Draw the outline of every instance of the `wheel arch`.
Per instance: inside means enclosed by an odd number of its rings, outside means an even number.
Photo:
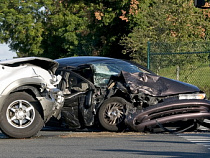
[[[7,98],[11,93],[24,91],[25,92],[31,95],[34,99],[38,100],[37,97],[41,97],[41,95],[38,89],[41,88],[41,83],[43,83],[43,81],[41,79],[37,78],[26,78],[28,79],[23,79],[17,80],[9,85],[5,88],[1,95],[0,110],[0,112]],[[41,111],[41,115],[44,119],[43,109],[43,106],[40,102],[40,109],[41,107],[40,113]]]

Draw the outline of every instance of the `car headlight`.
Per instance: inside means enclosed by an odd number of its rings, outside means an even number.
[[[203,99],[207,96],[206,95],[205,93],[200,93],[196,94],[179,94],[179,100],[186,99]]]

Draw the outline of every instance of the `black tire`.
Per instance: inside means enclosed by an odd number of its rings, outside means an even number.
[[[6,135],[13,138],[26,138],[31,137],[35,135],[41,130],[44,125],[44,122],[40,112],[39,106],[39,102],[32,97],[32,96],[27,93],[23,92],[16,92],[11,94],[10,94],[8,98],[6,100],[1,110],[0,123],[0,127],[2,132]]]
[[[125,129],[125,124],[124,122],[125,118],[127,109],[128,111],[127,107],[132,107],[132,104],[128,102],[124,99],[119,97],[113,97],[104,101],[99,110],[98,114],[99,120],[99,122],[103,128],[109,131],[115,131],[113,132],[121,131]]]

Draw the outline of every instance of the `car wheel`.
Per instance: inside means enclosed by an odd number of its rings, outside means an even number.
[[[126,107],[130,106],[131,108],[132,104],[128,102],[124,99],[119,97],[114,97],[106,100],[104,102],[101,106],[98,113],[99,121],[102,127],[107,130],[110,131],[120,131],[124,129],[125,129],[125,123],[124,123],[126,111]]]
[[[39,107],[39,102],[32,97],[32,96],[27,93],[23,92],[16,92],[9,95],[9,96],[6,100],[3,106],[1,111],[0,122],[0,127],[2,132],[6,135],[10,137],[17,138],[25,138],[33,136],[38,133],[41,129],[43,127],[44,123],[43,119],[42,119]]]

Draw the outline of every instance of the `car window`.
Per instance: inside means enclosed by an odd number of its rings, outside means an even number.
[[[94,77],[94,84],[97,86],[103,86],[107,85],[107,84],[109,80],[112,75],[117,75],[122,71],[131,72],[129,73],[141,72],[141,70],[137,67],[136,66],[126,62],[107,63],[103,62],[105,63],[94,63],[93,65],[95,70]]]
[[[65,70],[60,70],[56,72],[60,74],[61,76],[62,74],[62,79],[59,85],[59,87],[64,93],[65,94],[71,94],[77,92],[84,92],[90,89],[90,86],[88,82],[79,75],[78,74],[71,71]]]

